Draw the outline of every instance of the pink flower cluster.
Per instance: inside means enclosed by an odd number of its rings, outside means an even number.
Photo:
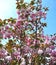
[[[42,10],[42,3],[41,5],[42,1],[43,0],[38,0],[37,3],[37,5],[35,1],[36,0],[31,0],[31,2],[32,3],[28,4],[22,1],[25,1],[23,0],[17,0],[17,5],[18,9],[17,10],[18,18],[16,20],[12,18],[5,20],[0,24],[1,25],[0,28],[0,38],[1,38],[0,40],[5,38],[6,40],[8,37],[8,42],[4,45],[0,43],[0,65],[42,65],[40,64],[44,65],[46,64],[50,65],[54,65],[56,62],[56,49],[55,51],[56,47],[56,35],[49,36],[44,34],[43,31],[43,27],[47,25],[46,24],[42,22],[41,21],[42,18],[46,19],[46,13],[47,15],[46,11],[48,10],[47,8],[43,8],[45,10]],[[33,5],[36,4],[37,6],[37,7]],[[9,39],[11,38],[14,40]]]

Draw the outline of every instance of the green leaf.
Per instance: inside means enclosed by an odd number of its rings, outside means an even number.
[[[2,46],[4,45],[0,43],[0,48],[4,47]]]

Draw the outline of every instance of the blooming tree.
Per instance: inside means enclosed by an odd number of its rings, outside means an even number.
[[[43,24],[42,19],[46,20],[44,19],[46,19],[46,14],[48,13],[46,13],[48,9],[48,7],[42,7],[42,0],[30,0],[30,3],[28,3],[23,0],[16,0],[17,8],[16,6],[17,10],[18,17],[17,19],[13,19],[12,17],[8,19],[3,20],[3,22],[0,18],[0,64],[3,65],[55,65],[56,63],[56,53],[55,49],[56,45],[56,34],[50,36],[46,35],[44,35],[43,28],[48,25],[44,22]],[[4,46],[1,41],[3,39],[8,39],[8,41]]]

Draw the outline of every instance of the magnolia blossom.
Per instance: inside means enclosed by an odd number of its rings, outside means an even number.
[[[38,55],[39,53],[41,55],[43,52],[43,50],[39,49],[38,51]]]
[[[23,58],[21,58],[22,61],[20,65],[26,65],[25,59]]]
[[[8,30],[9,28],[9,26],[5,26],[5,29]]]
[[[20,10],[17,9],[17,14],[20,15]]]
[[[50,38],[47,36],[45,36],[45,40],[44,43],[49,44],[50,42]]]
[[[31,41],[32,41],[30,38],[26,37],[26,43],[28,46],[31,45]]]
[[[56,57],[56,51],[53,51],[51,54],[52,57]]]
[[[38,17],[44,17],[42,18],[46,19],[46,12],[38,11],[36,13],[37,18]]]
[[[7,41],[5,45],[1,44],[0,45],[0,65],[43,65],[41,64],[46,65],[46,64],[50,65],[54,65],[55,62],[56,64],[56,49],[55,51],[56,43],[56,35],[51,36],[45,35],[43,31],[43,27],[47,25],[46,24],[40,21],[42,21],[42,18],[46,19],[46,14],[47,14],[46,12],[47,8],[43,8],[42,5],[42,0],[38,0],[34,1],[36,0],[31,0],[31,2],[29,3],[25,3],[24,0],[17,0],[17,11],[18,17],[17,19],[9,18],[11,19],[6,19],[2,21],[1,19],[0,22],[0,36],[1,40],[0,38],[0,43],[2,43],[1,41],[3,38],[8,39],[8,43]]]
[[[31,19],[32,17],[32,21],[36,21],[37,17],[36,19],[36,14],[32,13],[33,14],[30,14]]]
[[[10,61],[12,60],[12,57],[11,56],[7,56],[6,55],[5,60]]]
[[[52,48],[51,50],[48,46],[48,49],[47,47],[45,52],[50,53],[52,52]]]
[[[53,45],[50,46],[51,49],[55,49],[55,46]]]
[[[52,40],[56,40],[56,36],[52,36],[51,39]]]
[[[11,33],[7,32],[4,34],[3,33],[3,38],[11,38]]]
[[[17,51],[12,54],[17,57],[19,54],[20,56],[20,52]]]
[[[0,49],[0,58],[3,58],[8,55],[7,54],[8,52],[4,49]]]

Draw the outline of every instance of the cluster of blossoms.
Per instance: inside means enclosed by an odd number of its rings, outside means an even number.
[[[42,17],[45,21],[46,17],[46,13],[47,15],[46,11],[49,9],[46,7],[42,7],[42,0],[36,0],[38,1],[34,0],[30,0],[30,3],[28,3],[23,0],[17,0],[17,11],[18,17],[17,19],[13,19],[12,16],[10,19],[6,19],[2,21],[0,18],[0,65],[55,65],[56,63],[56,49],[55,51],[56,47],[56,34],[50,36],[46,35],[44,35],[43,31],[43,27],[47,26],[46,25],[46,23],[41,22],[42,20],[41,21]],[[8,41],[4,46],[1,41],[3,39],[8,39]]]

